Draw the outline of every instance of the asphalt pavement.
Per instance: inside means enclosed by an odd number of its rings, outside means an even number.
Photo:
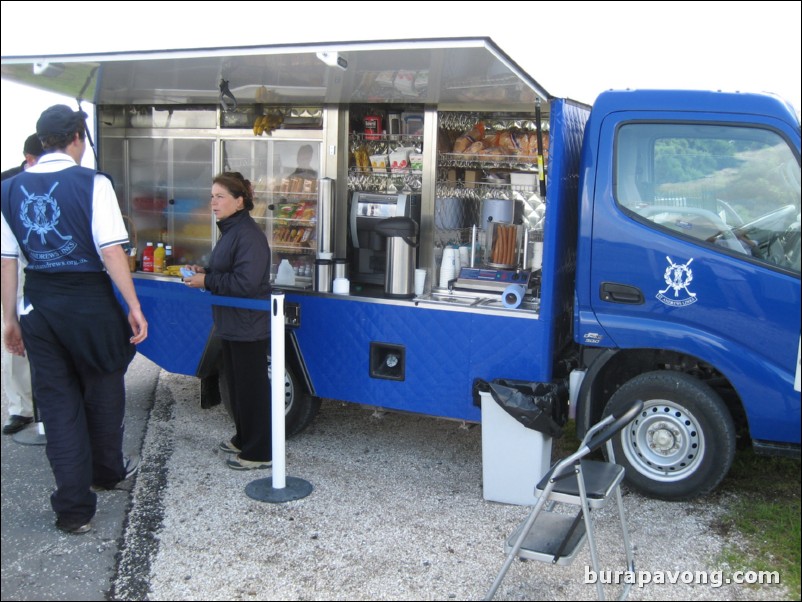
[[[131,503],[131,492],[135,481],[121,483],[120,489],[99,494],[97,513],[92,522],[93,530],[83,535],[67,535],[54,528],[55,517],[48,498],[56,485],[41,442],[45,439],[35,424],[18,434],[2,436],[2,515],[0,519],[2,530],[2,600],[105,600],[117,568],[117,556]],[[126,374],[126,410],[124,444],[125,451],[139,453],[153,402],[160,368],[138,354]],[[2,396],[3,422],[8,417],[5,389]]]

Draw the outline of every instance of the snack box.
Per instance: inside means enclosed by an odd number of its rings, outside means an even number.
[[[386,173],[389,164],[389,160],[387,155],[372,155],[370,158],[372,170],[378,173]]]

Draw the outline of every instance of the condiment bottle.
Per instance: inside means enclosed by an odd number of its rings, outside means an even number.
[[[165,268],[165,259],[166,251],[162,242],[159,242],[153,254],[153,271],[156,273],[163,273]]]
[[[142,272],[154,272],[154,248],[152,242],[147,242],[144,250],[142,256]]]
[[[164,265],[166,269],[169,266],[173,265],[173,253],[171,245],[165,245],[165,261]]]

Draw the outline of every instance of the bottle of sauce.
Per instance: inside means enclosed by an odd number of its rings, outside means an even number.
[[[165,259],[166,251],[163,243],[159,242],[153,254],[153,273],[163,273],[165,269]]]
[[[147,242],[144,250],[142,256],[142,272],[154,272],[154,254],[155,250],[152,242]]]
[[[171,245],[165,245],[165,258],[164,265],[165,269],[173,264],[173,253]]]

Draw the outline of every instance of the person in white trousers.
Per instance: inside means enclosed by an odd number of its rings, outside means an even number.
[[[10,435],[18,432],[34,421],[34,416],[30,366],[27,356],[19,356],[12,354],[3,346],[2,350],[3,358],[3,384],[8,401],[8,418],[2,429],[3,434]],[[42,145],[37,135],[33,134],[26,139],[23,150],[25,160],[19,167],[2,172],[2,181],[13,176],[36,164],[43,153]],[[17,300],[19,305],[21,301],[24,282],[24,267],[20,261]]]

